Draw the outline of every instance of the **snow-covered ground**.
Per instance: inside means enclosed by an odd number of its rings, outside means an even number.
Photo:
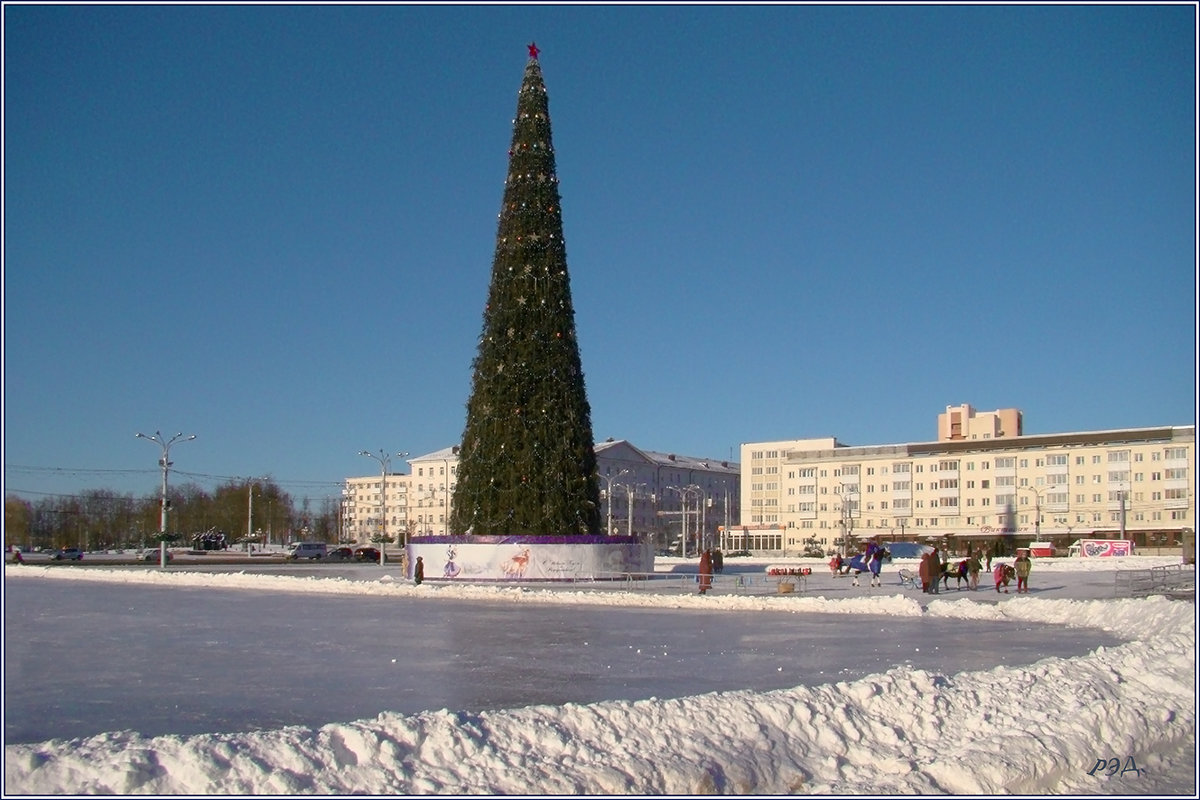
[[[391,711],[353,722],[239,733],[146,735],[129,730],[5,747],[5,794],[638,794],[1079,794],[1196,795],[1195,698],[1195,603],[1156,597],[1126,600],[1113,596],[1114,570],[1178,563],[1178,558],[1141,557],[1121,560],[1036,560],[1030,595],[997,595],[986,582],[979,591],[928,595],[896,585],[898,562],[884,569],[884,587],[850,587],[848,578],[832,579],[822,562],[788,561],[814,568],[803,593],[784,595],[720,590],[704,596],[672,589],[627,591],[617,586],[410,585],[385,568],[280,575],[236,569],[201,571],[179,563],[165,571],[153,568],[7,566],[4,580],[86,581],[116,583],[137,598],[140,587],[205,587],[254,593],[298,593],[395,598],[397,602],[468,601],[483,604],[541,604],[708,610],[739,614],[773,611],[843,614],[860,623],[875,614],[912,619],[1042,623],[1102,630],[1126,642],[1072,658],[1045,658],[1032,664],[953,672],[901,663],[861,678],[765,691],[732,690],[682,697],[539,705],[473,712],[450,708],[406,714]],[[729,559],[725,573],[762,574],[768,561]],[[694,564],[660,558],[658,570],[693,570]],[[846,659],[857,657],[850,638]]]

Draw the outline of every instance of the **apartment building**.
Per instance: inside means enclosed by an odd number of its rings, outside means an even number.
[[[603,527],[611,533],[651,537],[659,549],[678,547],[686,524],[688,553],[695,552],[698,541],[705,546],[715,545],[717,529],[740,517],[740,465],[731,462],[643,450],[626,441],[610,439],[595,446],[601,495]],[[411,474],[389,476],[387,492],[388,533],[447,535],[460,449],[457,445],[408,459]],[[362,531],[374,531],[370,521],[378,519],[380,476],[346,479],[344,512],[345,528],[356,539]]]
[[[346,479],[342,500],[340,541],[366,543],[379,534],[390,536],[394,542],[402,541],[401,537],[408,530],[409,510],[409,475],[387,472],[385,482],[383,474]]]
[[[410,509],[413,524],[412,531],[417,534],[443,535],[449,533],[448,526],[458,462],[459,446],[455,445],[421,456],[409,459],[412,485],[411,490],[412,504]]]
[[[827,552],[854,548],[864,540],[936,542],[956,553],[984,544],[1009,552],[1032,541],[1050,541],[1063,551],[1078,538],[1124,538],[1133,540],[1136,549],[1173,548],[1193,535],[1195,515],[1194,425],[1030,435],[1022,433],[1022,414],[1014,408],[980,414],[969,406],[957,406],[939,416],[937,441],[850,447],[832,438],[782,440],[742,444],[742,496],[749,499],[741,523],[748,532],[773,531],[781,553],[794,555],[813,548]]]

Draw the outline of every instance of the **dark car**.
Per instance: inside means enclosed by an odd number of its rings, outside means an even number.
[[[325,560],[348,560],[354,557],[354,551],[348,547],[339,547],[329,551],[325,557]]]
[[[749,557],[752,555],[750,551],[746,550],[739,550],[731,552],[725,554],[725,558],[734,557]]]
[[[83,552],[78,548],[66,548],[59,550],[53,552],[52,559],[55,560],[77,560],[81,561],[83,557]]]
[[[378,562],[380,559],[380,553],[378,549],[373,547],[359,547],[354,552],[354,558],[359,561],[373,561]]]

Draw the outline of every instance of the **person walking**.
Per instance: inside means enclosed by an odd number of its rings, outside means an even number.
[[[422,557],[418,556],[416,559],[414,567],[414,584],[419,585],[424,581],[424,566]]]
[[[981,569],[980,557],[978,553],[972,553],[968,559],[968,566],[969,586],[971,591],[976,591],[978,587],[979,577]]]
[[[17,564],[23,564],[24,562],[20,549],[14,550],[14,554],[12,559],[12,563]]]
[[[712,558],[713,572],[720,575],[723,571],[723,555],[719,548],[712,551]]]
[[[1017,593],[1028,593],[1028,578],[1031,571],[1032,562],[1029,556],[1029,551],[1022,548],[1014,562],[1014,568],[1017,580]]]
[[[940,594],[940,588],[944,573],[944,568],[941,555],[936,545],[930,557],[931,589],[931,594]]]
[[[930,593],[930,581],[932,573],[931,561],[932,553],[924,553],[920,559],[918,571],[923,593]]]
[[[699,566],[699,593],[704,595],[711,586],[711,578],[713,570],[712,556],[711,551],[706,549],[701,556]]]
[[[986,549],[986,569],[988,572],[992,572],[993,548],[990,544]]]

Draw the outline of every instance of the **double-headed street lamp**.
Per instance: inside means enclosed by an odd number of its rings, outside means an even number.
[[[686,558],[687,548],[687,519],[688,515],[687,500],[689,495],[694,492],[697,499],[697,547],[699,553],[700,542],[699,519],[699,503],[702,497],[702,492],[700,487],[694,484],[690,484],[686,486],[670,486],[664,487],[680,493],[682,527],[681,532],[681,557]]]
[[[173,465],[169,460],[169,450],[172,445],[179,440],[190,441],[198,438],[194,434],[186,437],[181,433],[176,434],[168,440],[165,440],[160,432],[156,431],[154,435],[148,436],[139,432],[134,437],[151,441],[161,445],[162,455],[159,464],[162,469],[162,479],[160,505],[160,566],[165,568],[167,563],[166,548],[166,537],[169,502],[167,496],[169,467]]]
[[[379,562],[382,567],[386,562],[386,541],[387,521],[386,498],[386,485],[388,470],[392,456],[381,449],[377,455],[367,451],[359,451],[359,455],[370,457],[380,463],[381,469],[381,530],[379,546],[380,558]],[[402,458],[407,457],[408,452],[395,453],[395,457]]]
[[[622,469],[616,476],[600,476],[607,484],[606,492],[607,506],[607,520],[606,535],[612,535],[613,531],[612,514],[612,490],[614,481],[624,475],[629,474],[629,469]]]
[[[628,505],[627,518],[627,528],[626,535],[632,537],[633,533],[632,528],[632,522],[634,501],[639,488],[646,487],[647,483],[627,484],[615,484],[616,488],[623,488],[626,492]]]
[[[1040,526],[1042,502],[1042,497],[1043,491],[1034,487],[1028,486],[1020,486],[1020,490],[1028,491],[1034,493],[1036,499],[1035,510],[1035,540],[1041,541],[1040,530]]]
[[[854,527],[854,513],[859,503],[851,502],[850,495],[861,496],[856,488],[850,488],[854,484],[841,484],[841,517],[839,523],[842,530],[842,540],[839,552],[844,557],[848,556]]]

